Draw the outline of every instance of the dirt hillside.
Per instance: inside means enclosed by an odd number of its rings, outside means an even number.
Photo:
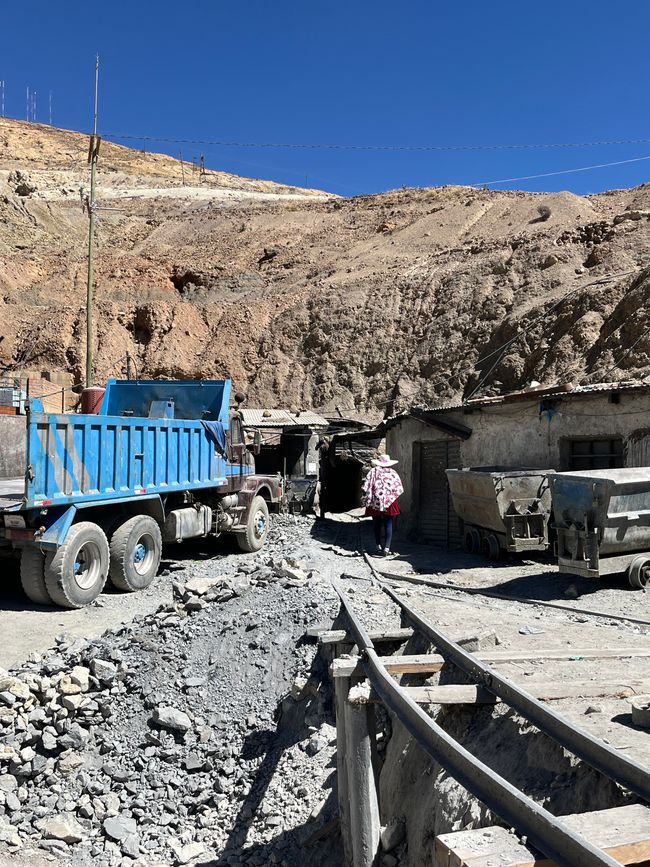
[[[416,401],[438,403],[449,398],[511,390],[534,380],[547,383],[629,379],[650,374],[650,223],[650,185],[593,196],[488,191],[456,187],[403,190],[351,199],[215,172],[200,177],[174,159],[102,143],[97,195],[99,212],[96,265],[97,379],[124,374],[127,350],[135,358],[139,376],[194,377],[231,376],[255,404],[354,409],[380,415]],[[85,287],[88,218],[81,206],[88,187],[87,137],[66,131],[0,118],[0,369],[7,375],[25,368],[71,372],[80,381],[84,371]]]

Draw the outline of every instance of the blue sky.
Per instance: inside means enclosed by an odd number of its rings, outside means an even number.
[[[563,149],[453,151],[449,152],[312,150],[222,147],[213,145],[149,143],[145,146],[189,159],[204,153],[208,167],[353,195],[398,187],[462,183],[473,184],[650,156],[650,125],[647,50],[650,4],[573,0],[526,3],[504,0],[460,2],[363,0],[301,0],[172,3],[168,0],[99,3],[40,1],[3,6],[0,27],[5,33],[0,59],[0,78],[6,81],[6,114],[24,119],[26,85],[37,91],[37,120],[48,122],[48,92],[53,91],[53,121],[58,126],[88,131],[91,123],[94,52],[101,55],[99,132],[171,138],[248,142],[331,143],[366,145],[480,145],[648,139],[646,143]],[[582,172],[494,185],[498,188],[591,192],[643,183],[650,178],[650,159]]]

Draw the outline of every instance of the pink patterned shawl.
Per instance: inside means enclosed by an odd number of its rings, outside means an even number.
[[[370,508],[380,511],[386,511],[390,506],[404,491],[400,478],[396,471],[391,468],[374,467],[368,474],[363,486],[365,504]]]

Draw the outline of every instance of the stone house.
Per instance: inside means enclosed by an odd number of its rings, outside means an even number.
[[[451,504],[445,471],[449,468],[482,466],[548,468],[560,471],[650,466],[650,383],[626,382],[574,387],[560,386],[471,401],[432,409],[414,408],[386,421],[386,451],[400,462],[398,466],[405,490],[400,500],[403,517],[397,522],[396,535],[443,545],[459,545],[461,541],[459,522]]]

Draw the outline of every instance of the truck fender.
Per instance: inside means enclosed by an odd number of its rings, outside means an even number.
[[[44,531],[35,537],[35,541],[36,545],[44,550],[56,550],[64,541],[77,513],[77,507],[72,505],[61,510],[51,510],[43,519]]]

